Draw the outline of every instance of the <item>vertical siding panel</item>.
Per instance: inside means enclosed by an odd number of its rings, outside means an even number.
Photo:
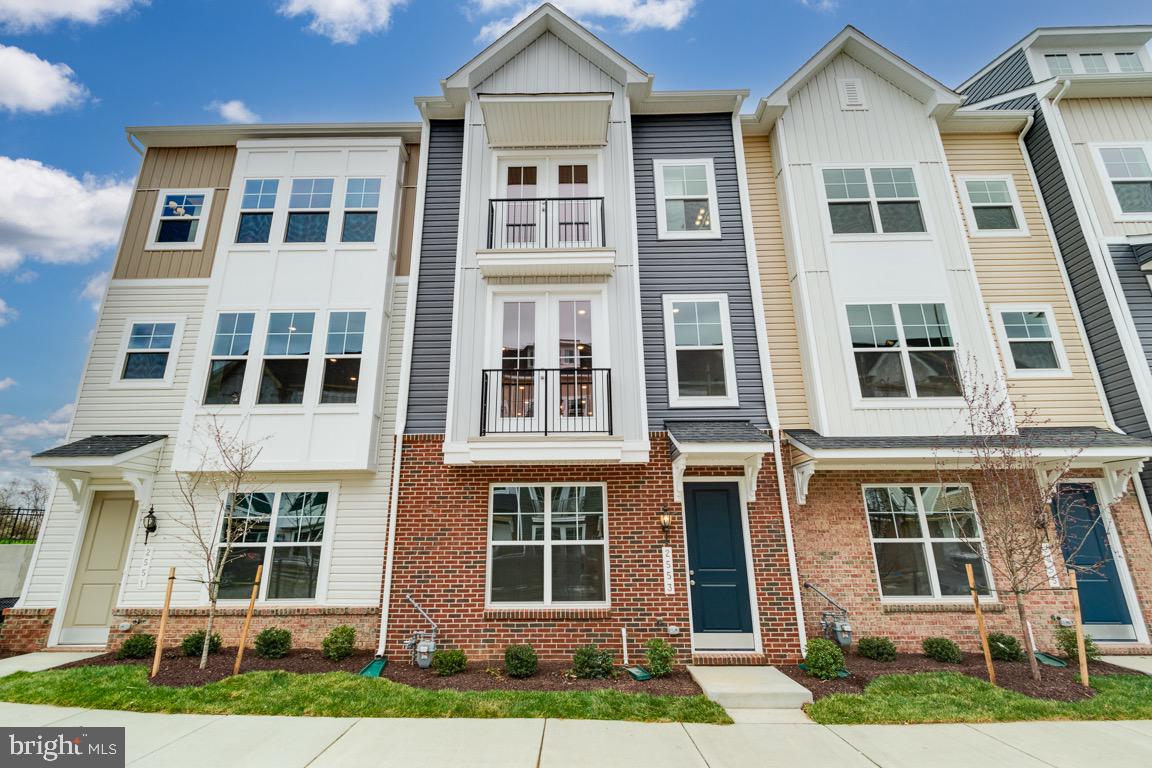
[[[1032,85],[1034,82],[1024,49],[1018,49],[1002,62],[960,92],[966,96],[966,104],[982,101]]]

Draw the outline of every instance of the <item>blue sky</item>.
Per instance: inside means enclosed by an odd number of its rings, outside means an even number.
[[[140,160],[124,138],[124,125],[252,121],[279,122],[415,120],[412,96],[438,93],[438,82],[531,7],[519,0],[0,0],[0,479],[22,471],[28,453],[63,439],[130,188]],[[739,0],[570,0],[558,4],[655,77],[659,89],[749,88],[754,100],[766,94],[849,22],[946,84],[955,85],[1037,25],[1152,23],[1146,0],[1014,0]]]

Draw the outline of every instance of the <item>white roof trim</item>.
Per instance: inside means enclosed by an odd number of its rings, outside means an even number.
[[[109,456],[54,456],[30,457],[30,464],[37,467],[79,470],[83,471],[92,469],[109,468],[117,468],[135,459],[155,453],[159,454],[168,440],[164,438],[121,453]]]

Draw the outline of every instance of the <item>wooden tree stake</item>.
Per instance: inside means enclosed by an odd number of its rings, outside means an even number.
[[[169,568],[166,591],[156,643],[153,662],[150,674],[150,678],[155,677],[159,669],[164,644],[164,640],[175,576],[175,566]]]
[[[1081,617],[1081,610],[1075,570],[1069,570],[1069,582],[1073,603],[1076,639],[1079,662],[1080,681],[1083,686],[1089,687],[1089,682],[1084,633]]]
[[[996,685],[997,681],[984,619],[980,603],[972,565],[970,563],[965,565],[971,595],[977,620],[980,637],[990,683]]]
[[[233,671],[233,675],[239,674],[241,664],[244,652],[252,618],[261,580],[263,566],[261,563],[257,569],[248,607],[245,619],[239,641],[239,645]]]

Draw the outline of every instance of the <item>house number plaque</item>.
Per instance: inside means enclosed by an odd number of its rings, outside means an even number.
[[[670,546],[664,546],[662,550],[664,593],[668,595],[674,594],[674,579],[672,549]]]

